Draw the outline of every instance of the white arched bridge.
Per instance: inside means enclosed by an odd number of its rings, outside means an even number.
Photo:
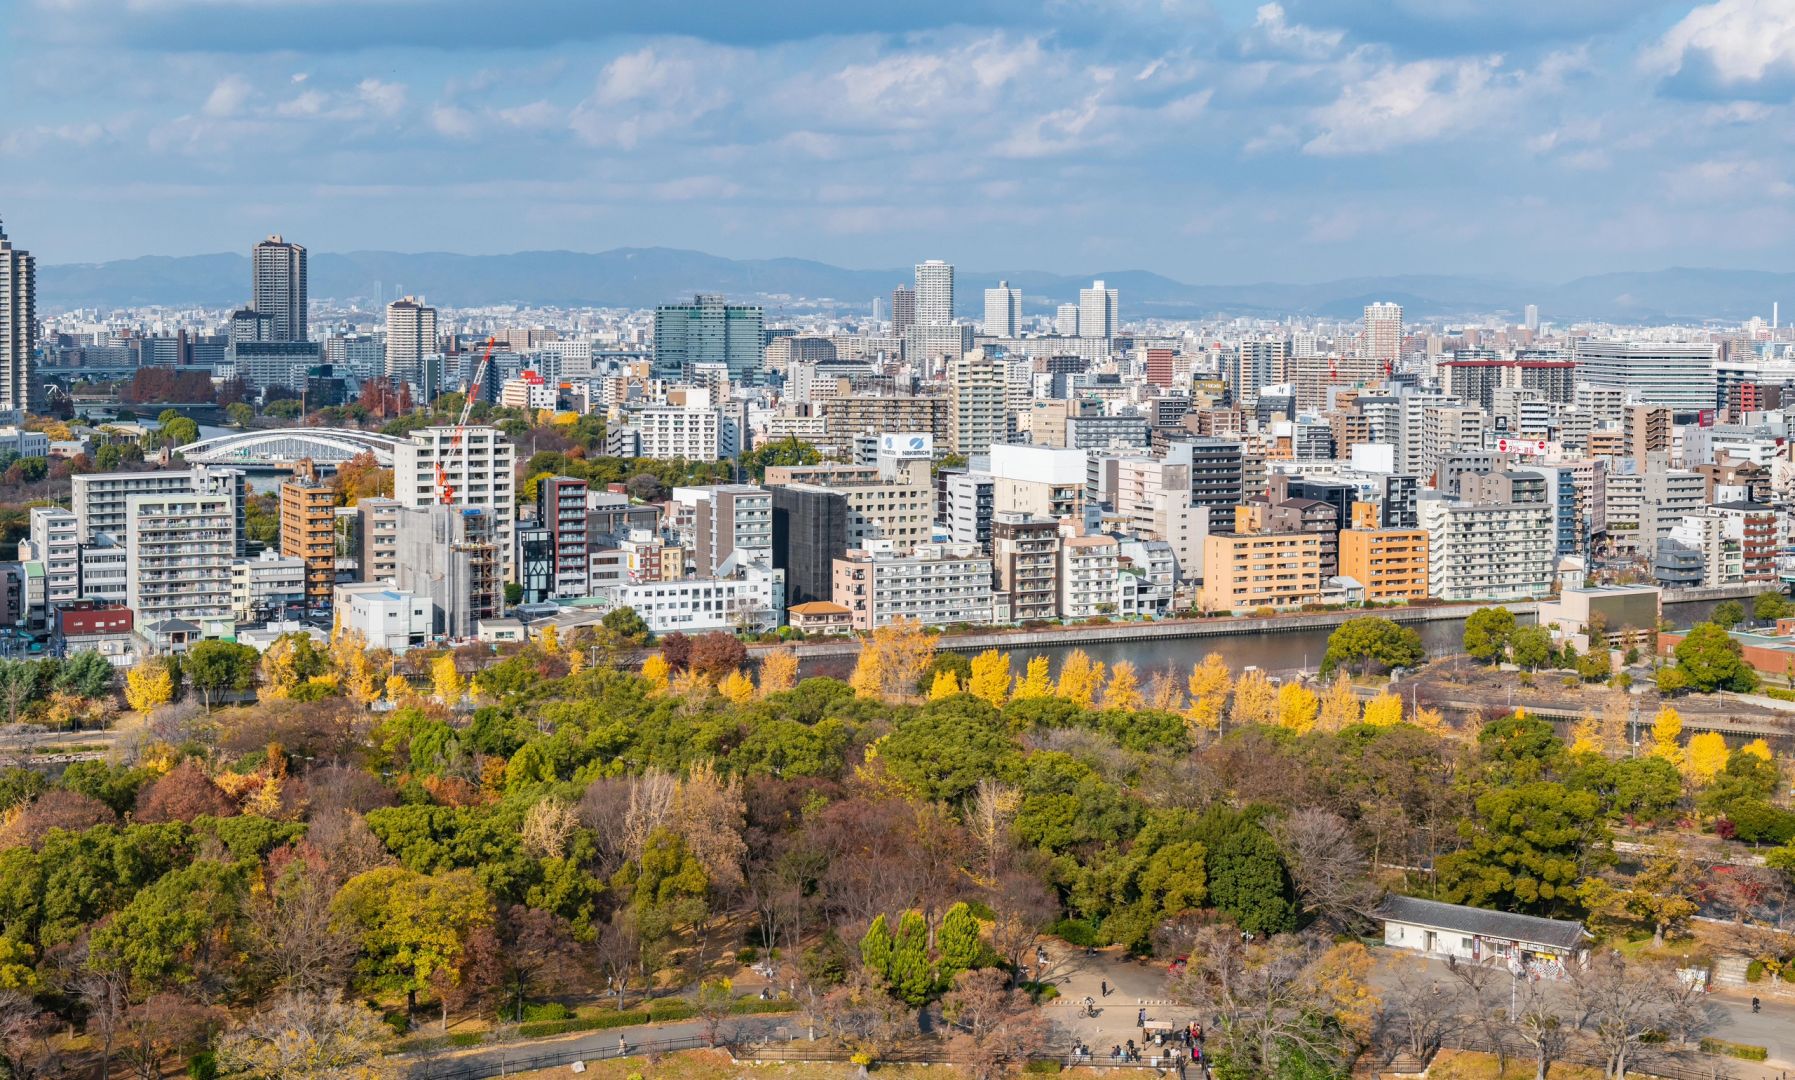
[[[395,449],[401,440],[388,436],[354,430],[323,428],[283,428],[235,432],[184,445],[179,451],[188,462],[206,464],[274,467],[290,465],[307,458],[320,467],[335,467],[365,453],[372,453],[382,467],[392,467]]]

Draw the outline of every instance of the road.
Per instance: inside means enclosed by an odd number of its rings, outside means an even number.
[[[399,1060],[408,1080],[428,1080],[449,1070],[480,1063],[491,1067],[496,1074],[501,1064],[542,1055],[563,1053],[593,1059],[618,1056],[620,1036],[631,1050],[644,1044],[705,1036],[705,1027],[701,1021],[691,1020],[652,1025],[643,1025],[554,1038],[528,1039],[493,1047],[408,1056]],[[795,1014],[734,1017],[724,1025],[725,1036],[745,1041],[765,1040],[782,1027],[800,1032],[802,1019]]]

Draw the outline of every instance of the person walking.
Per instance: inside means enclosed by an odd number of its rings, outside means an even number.
[[[1107,998],[1109,991],[1109,987],[1106,979],[1100,981],[1100,996]]]

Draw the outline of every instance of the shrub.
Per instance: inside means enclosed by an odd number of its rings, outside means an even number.
[[[1754,959],[1748,965],[1746,972],[1746,978],[1748,982],[1755,983],[1763,979],[1766,969],[1763,961]]]
[[[1062,1071],[1062,1064],[1057,1061],[1046,1060],[1042,1061],[1031,1061],[1025,1065],[1023,1070],[1025,1074],[1034,1075],[1056,1075]]]
[[[1702,1039],[1699,1044],[1702,1052],[1752,1061],[1765,1061],[1768,1056],[1767,1047],[1729,1042],[1711,1037]]]
[[[752,965],[758,961],[760,955],[758,947],[748,946],[737,950],[735,957],[736,963],[744,965]]]
[[[797,1011],[797,1002],[787,998],[778,998],[766,1000],[755,997],[748,997],[736,1001],[732,1007],[732,1012],[742,1015],[776,1014]]]
[[[206,1050],[194,1055],[187,1064],[186,1073],[190,1080],[215,1080],[218,1074],[214,1051]]]
[[[1092,947],[1098,943],[1096,929],[1088,921],[1074,918],[1063,918],[1049,927],[1049,933],[1075,946]]]
[[[485,1040],[485,1032],[461,1032],[448,1035],[448,1045],[457,1048],[466,1048],[481,1045]]]
[[[523,1011],[523,1022],[533,1022],[554,1021],[572,1019],[574,1014],[563,1004],[556,1002],[526,1005]]]

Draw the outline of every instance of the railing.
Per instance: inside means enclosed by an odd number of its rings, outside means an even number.
[[[1738,1080],[1744,1074],[1734,1071],[1742,1066],[1749,1069],[1751,1065],[1696,1051],[1675,1051],[1652,1045],[1635,1045],[1629,1053],[1628,1075],[1662,1078],[1666,1080]],[[1604,1069],[1607,1063],[1604,1055],[1588,1044],[1572,1044],[1553,1056],[1554,1062]],[[1446,1035],[1440,1041],[1439,1047],[1495,1055],[1498,1046],[1485,1038],[1460,1032]],[[1501,1049],[1511,1059],[1529,1061],[1534,1059],[1534,1049],[1520,1040],[1502,1042]]]

